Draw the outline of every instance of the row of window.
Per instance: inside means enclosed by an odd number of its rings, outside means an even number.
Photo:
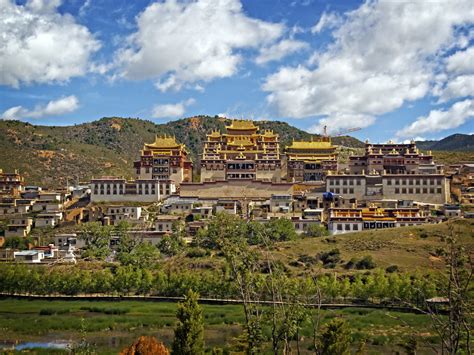
[[[395,188],[395,194],[399,193],[406,194],[406,193],[413,194],[413,193],[418,194],[441,194],[442,192],[442,188],[416,188],[397,188],[399,187]]]
[[[361,180],[363,179],[353,179],[355,180],[349,179],[328,179],[328,184],[331,185],[340,186],[338,185],[346,186],[355,185],[360,186],[361,184]]]
[[[354,188],[330,188],[329,191],[338,194],[354,194]]]
[[[442,184],[442,179],[438,178],[434,179],[435,178],[415,178],[403,179],[399,179],[393,178],[395,179],[387,179],[386,181],[387,185],[438,185],[438,186]]]
[[[231,174],[227,174],[227,178],[230,179],[254,179],[256,175],[247,173],[238,174],[230,173]]]

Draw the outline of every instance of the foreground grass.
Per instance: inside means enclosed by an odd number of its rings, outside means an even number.
[[[33,341],[45,342],[59,340],[76,342],[84,336],[100,354],[115,354],[141,335],[153,335],[169,346],[172,342],[176,308],[175,303],[162,303],[127,301],[118,302],[90,301],[49,301],[37,300],[33,301],[9,299],[0,300],[0,343],[10,344],[18,342]],[[365,341],[367,350],[371,353],[378,353],[401,348],[412,334],[419,338],[422,353],[429,353],[428,343],[437,342],[428,326],[430,320],[423,315],[358,308],[333,311],[329,310],[322,311],[323,323],[334,317],[342,317],[348,321],[352,330],[354,340],[353,345],[354,349],[358,347],[361,341]],[[240,305],[203,305],[206,345],[209,350],[215,347],[237,350],[241,349],[242,324],[245,319]],[[302,332],[302,345],[303,353],[309,353],[308,349],[311,343],[311,326],[307,321]]]

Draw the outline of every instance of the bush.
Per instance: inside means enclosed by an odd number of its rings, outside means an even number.
[[[356,258],[352,258],[351,260],[346,263],[345,268],[346,269],[352,269],[356,266],[357,262],[358,262]]]
[[[388,273],[393,273],[398,271],[398,266],[396,265],[390,265],[392,266],[388,266],[385,271]]]
[[[375,268],[376,266],[375,262],[373,260],[372,256],[368,255],[369,256],[366,256],[356,263],[356,268],[359,270],[366,270]]]
[[[194,258],[204,257],[209,255],[209,252],[206,250],[202,248],[196,247],[189,249],[186,254],[187,257]]]
[[[327,252],[322,253],[319,255],[319,259],[323,262],[324,266],[327,267],[333,268],[336,264],[340,262],[341,258],[339,249],[335,248]]]
[[[122,315],[127,314],[130,310],[126,308],[108,308],[93,306],[95,307],[82,307],[79,309],[93,313],[102,313],[110,315]]]
[[[54,315],[56,313],[54,309],[44,308],[46,309],[42,309],[39,311],[39,315],[43,315],[41,316],[48,315]]]
[[[305,236],[310,237],[318,237],[327,236],[329,233],[327,229],[324,226],[315,224],[310,224],[308,228],[305,232]]]

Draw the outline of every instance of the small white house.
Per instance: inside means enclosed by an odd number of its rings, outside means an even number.
[[[165,234],[170,233],[172,232],[173,224],[180,220],[180,216],[170,215],[158,215],[156,218],[154,223],[155,231]]]
[[[63,219],[63,213],[61,212],[55,211],[57,212],[47,212],[39,213],[36,218],[35,221],[35,227],[41,228],[42,227],[56,227]]]
[[[148,213],[142,207],[130,206],[108,206],[104,215],[104,220],[109,222],[106,224],[115,225],[122,221],[125,221],[133,224],[143,222],[148,220]]]
[[[23,250],[25,251],[14,252],[14,258],[16,262],[33,263],[40,263],[45,257],[44,251],[34,250]]]
[[[293,199],[291,195],[285,195],[272,195],[270,199],[270,212],[277,213],[275,212],[280,212],[287,213],[292,211]]]
[[[20,218],[15,218],[11,219],[5,231],[5,236],[6,238],[11,237],[26,237],[31,231],[33,223],[33,219],[29,217],[24,217]]]
[[[75,249],[80,249],[85,247],[85,242],[84,240],[77,237],[77,234],[73,233],[69,233],[71,234],[56,234],[54,238],[54,245],[58,247],[61,250],[68,250],[71,246]]]

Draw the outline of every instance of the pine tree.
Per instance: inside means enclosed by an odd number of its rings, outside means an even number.
[[[335,318],[326,325],[324,332],[321,335],[320,341],[321,343],[321,354],[326,355],[342,355],[349,354],[349,347],[351,340],[350,330],[349,329],[346,322],[344,320]]]
[[[178,303],[177,316],[178,320],[175,332],[175,337],[172,346],[172,354],[181,355],[199,355],[204,353],[204,345],[203,332],[204,330],[202,314],[202,310],[198,303],[198,299],[199,295],[191,290],[190,289],[187,293],[183,302]]]

